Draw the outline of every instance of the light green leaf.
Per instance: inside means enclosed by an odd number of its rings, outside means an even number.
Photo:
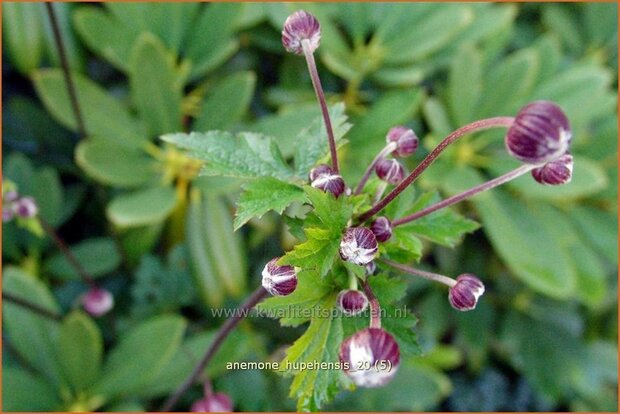
[[[234,230],[237,230],[253,217],[261,217],[267,212],[272,210],[281,215],[285,208],[293,202],[303,202],[307,200],[304,191],[300,188],[294,185],[269,177],[265,177],[250,182],[244,185],[244,191],[241,195],[237,203],[237,209],[234,224]]]
[[[473,121],[472,117],[475,112],[482,90],[482,82],[483,78],[482,67],[482,57],[479,51],[470,44],[466,44],[461,48],[453,59],[450,68],[448,83],[448,99],[452,115],[456,125],[461,125]]]
[[[44,411],[50,412],[60,410],[60,400],[52,385],[39,376],[17,367],[5,366],[2,371],[2,382],[3,386],[2,401],[3,412],[21,412]]]
[[[253,72],[247,71],[234,73],[217,84],[210,90],[202,104],[200,112],[193,127],[194,131],[205,131],[217,129],[226,129],[233,125],[240,120],[247,111],[253,95],[256,82],[256,76]]]
[[[59,360],[66,378],[75,391],[79,391],[83,390],[91,386],[98,378],[100,374],[101,364],[103,349],[103,341],[102,336],[96,324],[87,315],[80,311],[75,311],[65,318],[60,328],[59,337]]]
[[[115,243],[111,238],[90,238],[82,241],[70,248],[71,251],[87,273],[91,276],[97,278],[105,275],[116,269],[120,264],[121,258]],[[77,272],[62,253],[56,253],[44,262],[44,269],[58,278],[79,280],[81,276]]]
[[[206,162],[202,170],[202,174],[214,176],[224,176],[244,178],[254,178],[269,176],[284,180],[290,179],[293,174],[290,168],[286,163],[272,138],[258,134],[245,132],[234,135],[228,132],[220,131],[210,131],[205,133],[194,132],[190,134],[179,133],[175,134],[168,134],[161,137],[164,141],[169,142],[189,151],[190,155],[198,159]]]
[[[160,222],[166,219],[173,210],[177,202],[176,193],[173,187],[155,187],[117,196],[108,206],[106,212],[109,219],[115,224],[122,227],[136,227]]]
[[[10,58],[11,62],[22,74],[27,75],[38,68],[42,57],[43,35],[42,26],[43,8],[43,4],[33,3],[6,2],[3,8],[2,18],[6,49]]]
[[[175,58],[165,47],[158,38],[149,33],[145,33],[139,37],[133,48],[130,60],[129,79],[133,98],[148,135],[151,137],[166,133],[177,131],[182,129],[181,101],[182,97],[182,86],[175,65]]]
[[[618,261],[618,240],[617,233],[609,229],[618,229],[618,220],[616,214],[610,214],[602,210],[593,207],[585,206],[574,206],[570,211],[570,215],[579,230],[579,234],[592,246],[605,256],[610,262],[617,265]]]
[[[76,163],[90,176],[101,183],[123,188],[141,186],[156,176],[157,172],[155,163],[150,159],[139,149],[126,148],[112,141],[100,139],[90,139],[79,142],[75,154]]]
[[[129,332],[111,352],[105,363],[102,378],[94,388],[94,392],[102,394],[109,398],[125,395],[132,395],[149,385],[169,362],[179,347],[186,325],[185,320],[178,316],[159,316],[151,319]]]
[[[328,156],[329,152],[329,146],[327,134],[322,116],[314,120],[308,128],[303,130],[298,134],[296,139],[295,166],[295,172],[297,176],[306,178],[311,168],[316,165],[318,161]],[[337,147],[340,142],[351,126],[347,121],[344,104],[337,104],[330,109],[330,117]]]
[[[86,130],[89,135],[110,139],[114,139],[128,146],[140,146],[144,144],[144,134],[136,121],[129,113],[125,106],[107,93],[104,89],[79,73],[72,73],[73,79]],[[64,77],[60,69],[42,69],[33,73],[32,77],[37,93],[52,116],[69,129],[77,132],[77,121],[69,97]]]
[[[60,223],[62,217],[64,205],[64,197],[63,188],[58,173],[54,168],[44,167],[35,172],[32,191],[30,194],[37,202],[40,214],[42,218],[52,225],[56,225]]]

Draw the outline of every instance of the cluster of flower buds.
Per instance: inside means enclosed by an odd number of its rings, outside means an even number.
[[[81,298],[82,306],[91,315],[95,317],[101,317],[110,311],[114,305],[114,296],[107,290],[93,285]]]
[[[276,257],[268,262],[265,266],[262,272],[262,285],[271,295],[278,296],[286,296],[294,292],[297,286],[297,272],[293,266],[285,265],[277,265],[277,263],[280,259],[280,257]]]
[[[332,168],[325,164],[321,164],[310,171],[309,177],[311,186],[332,194],[337,198],[344,192],[346,191],[346,185],[343,179],[339,174],[335,174]]]
[[[3,193],[2,214],[2,218],[3,222],[8,222],[12,220],[16,217],[25,218],[32,218],[36,216],[38,212],[38,207],[34,199],[28,196],[20,196],[15,190],[10,190]]]

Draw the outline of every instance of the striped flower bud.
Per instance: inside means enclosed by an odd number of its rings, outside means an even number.
[[[391,128],[386,136],[386,143],[394,142],[397,143],[397,148],[391,153],[395,156],[403,158],[412,155],[417,150],[419,143],[419,139],[413,130],[402,126],[398,126]]]
[[[276,257],[266,264],[262,272],[262,285],[272,296],[286,296],[294,292],[297,286],[297,275],[294,266],[285,265],[281,266],[276,264],[280,257]]]
[[[223,393],[214,393],[210,395],[193,403],[191,408],[191,412],[233,412],[233,404],[231,398],[227,394]]]
[[[573,157],[569,154],[565,154],[559,158],[531,171],[533,178],[538,182],[544,185],[559,185],[568,183],[572,180],[573,162]]]
[[[329,166],[325,164],[321,164],[317,166],[313,168],[312,168],[309,174],[309,181],[311,182],[324,175],[333,175],[333,169]]]
[[[378,328],[367,328],[356,333],[343,341],[340,348],[339,358],[345,367],[344,372],[357,385],[363,387],[378,387],[384,385],[391,380],[397,371],[400,361],[400,354],[398,345],[392,336],[382,329]]]
[[[320,25],[315,16],[303,10],[299,10],[290,15],[285,21],[282,32],[282,43],[285,49],[289,52],[301,55],[304,53],[302,43],[303,40],[307,40],[311,52],[314,52],[319,46],[321,33],[320,32]]]
[[[114,305],[114,297],[108,290],[97,287],[91,287],[82,297],[82,304],[85,310],[94,317],[99,317],[104,315],[112,309]]]
[[[368,300],[366,296],[363,292],[356,290],[342,290],[337,297],[337,303],[338,307],[345,315],[352,316],[359,314],[365,311],[368,306]]]
[[[474,309],[480,296],[484,293],[485,288],[482,282],[475,276],[471,274],[461,274],[456,279],[456,283],[449,291],[449,302],[454,309],[461,311],[468,311]]]
[[[320,174],[311,182],[311,186],[319,189],[325,192],[332,193],[337,199],[346,189],[346,185],[343,179],[340,175],[334,174],[324,173],[326,174]]]
[[[566,115],[556,104],[546,101],[537,101],[527,105],[520,110],[506,135],[505,142],[508,152],[520,161],[531,164],[542,164],[555,160],[567,152],[572,137],[572,133]]]
[[[378,161],[375,168],[375,172],[380,179],[394,185],[400,183],[405,176],[405,172],[404,168],[400,162],[394,159],[383,159]]]
[[[378,242],[384,242],[390,239],[392,235],[392,226],[390,220],[387,218],[382,216],[375,219],[370,226],[370,230],[372,231],[376,238]]]
[[[362,227],[351,227],[346,230],[340,244],[339,252],[342,259],[349,262],[362,266],[367,264],[374,259],[378,250],[378,244],[375,235],[369,229]]]

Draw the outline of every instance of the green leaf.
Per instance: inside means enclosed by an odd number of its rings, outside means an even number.
[[[237,203],[237,209],[234,224],[234,230],[237,230],[253,217],[261,217],[267,212],[272,210],[281,215],[285,208],[294,201],[305,202],[307,199],[303,190],[297,186],[269,177],[265,177],[250,182],[242,186],[244,190]]]
[[[448,83],[448,98],[453,119],[457,125],[462,125],[471,121],[477,107],[478,101],[481,95],[483,74],[482,71],[482,57],[479,51],[470,44],[466,44],[461,48],[453,59],[450,68]]]
[[[91,177],[101,183],[123,188],[138,187],[143,185],[156,176],[157,172],[155,163],[140,150],[123,147],[114,142],[101,139],[90,139],[79,142],[75,154],[76,163]]]
[[[618,264],[618,240],[617,236],[613,231],[609,231],[610,228],[618,229],[618,220],[616,214],[610,214],[597,208],[586,206],[574,206],[570,211],[570,215],[579,230],[580,236],[592,246],[612,263]]]
[[[103,349],[103,341],[102,336],[96,324],[87,315],[80,311],[75,311],[65,318],[60,328],[59,337],[59,360],[66,378],[75,391],[81,391],[91,386],[98,378],[100,374],[101,364]]]
[[[168,134],[161,137],[164,141],[169,142],[189,151],[190,155],[198,159],[206,162],[201,172],[205,175],[214,176],[223,176],[243,178],[254,178],[269,176],[284,180],[290,179],[293,173],[283,158],[275,142],[269,137],[254,133],[243,132],[236,135],[222,131],[211,131],[204,133],[193,132],[190,134]]]
[[[52,383],[57,386],[62,383],[60,366],[57,357],[57,345],[56,340],[58,332],[58,322],[42,316],[6,300],[3,303],[3,328],[11,339],[11,343],[16,350],[30,365],[34,367]],[[60,314],[60,309],[48,288],[39,280],[16,267],[4,267],[2,291],[36,304],[45,309],[56,314]]]
[[[64,205],[64,199],[63,188],[58,173],[54,168],[44,167],[35,172],[32,191],[30,194],[37,202],[39,209],[39,215],[51,225],[58,225],[62,217]]]
[[[285,370],[288,365],[326,363],[339,363],[338,352],[343,339],[343,330],[340,318],[332,315],[335,303],[335,294],[326,297],[316,305],[316,312],[326,312],[327,317],[314,317],[305,333],[289,348],[281,365]],[[321,406],[335,396],[339,389],[340,377],[342,375],[339,369],[290,369],[285,374],[294,376],[289,395],[297,399],[297,410],[305,412],[318,410]]]
[[[126,107],[89,79],[78,73],[73,73],[72,75],[87,133],[92,136],[118,140],[128,146],[140,146],[144,144],[144,134],[136,121],[129,113]],[[73,131],[77,131],[77,123],[67,90],[66,84],[61,69],[44,69],[34,72],[32,76],[35,88],[44,105],[53,117],[60,123]]]
[[[82,241],[75,245],[70,247],[71,251],[89,275],[96,278],[103,276],[115,270],[121,264],[121,258],[115,243],[111,238],[90,238]],[[44,262],[44,267],[46,271],[59,278],[79,280],[81,277],[62,253],[56,253]]]
[[[182,130],[182,116],[181,112],[182,86],[175,64],[175,56],[168,51],[158,38],[147,32],[139,37],[133,48],[130,60],[129,79],[133,98],[148,135],[151,137],[166,133]]]
[[[403,226],[394,227],[393,229],[392,237],[386,242],[380,245],[380,251],[385,252],[390,259],[403,263],[408,262],[417,262],[421,259],[423,251],[423,242],[412,232]]]
[[[449,247],[454,247],[462,238],[464,234],[473,232],[481,226],[479,224],[456,213],[449,209],[442,209],[429,215],[400,226],[405,230],[409,230],[418,235],[436,243]],[[407,213],[410,214],[423,209],[440,201],[438,193],[434,192],[426,193],[419,197]]]
[[[329,146],[327,133],[324,124],[323,118],[321,117],[314,120],[310,126],[299,133],[296,138],[295,167],[295,172],[297,176],[306,178],[311,168],[315,166],[320,160],[327,157],[329,153]],[[341,103],[334,106],[330,109],[330,118],[332,122],[334,137],[337,147],[343,137],[351,127],[347,120],[344,104]]]
[[[93,390],[109,398],[125,395],[131,395],[148,386],[169,362],[180,345],[186,324],[185,320],[178,316],[157,316],[143,323],[128,333],[112,351],[106,361],[101,379]]]
[[[3,412],[20,412],[45,411],[50,412],[60,410],[60,400],[53,387],[46,381],[42,378],[25,370],[16,367],[4,366],[2,372],[2,382],[3,386],[2,401]]]
[[[5,45],[12,64],[23,74],[27,75],[38,68],[42,57],[43,35],[42,27],[43,5],[34,3],[21,3],[11,2],[4,5],[2,20],[4,25],[3,30],[6,41]]]
[[[157,223],[166,219],[173,210],[177,202],[176,193],[173,187],[166,186],[164,187],[155,187],[117,196],[108,206],[106,212],[109,219],[115,224],[122,227],[134,227]]]
[[[240,120],[247,111],[252,98],[256,82],[256,76],[253,72],[247,71],[234,73],[215,85],[209,92],[202,103],[202,107],[194,125],[193,129],[197,131],[205,131],[219,129],[226,129],[230,127]]]

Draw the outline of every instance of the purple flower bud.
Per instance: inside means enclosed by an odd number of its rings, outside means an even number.
[[[482,282],[475,276],[471,274],[461,274],[456,279],[456,283],[449,291],[449,300],[452,307],[457,310],[462,311],[466,311],[474,309],[480,296],[484,293],[485,288]]]
[[[325,192],[332,193],[336,198],[340,196],[346,189],[346,185],[343,179],[340,175],[334,174],[321,174],[311,182],[311,187],[317,188]]]
[[[15,207],[15,211],[17,215],[23,218],[29,218],[33,217],[37,214],[38,210],[37,204],[36,204],[35,200],[31,197],[26,196],[21,198],[16,201]]]
[[[402,126],[397,126],[390,129],[386,137],[386,143],[397,142],[397,148],[391,153],[395,156],[403,158],[411,155],[418,149],[419,139],[413,130]]]
[[[378,249],[378,244],[375,235],[369,229],[362,227],[351,227],[346,230],[340,244],[339,252],[342,259],[349,262],[359,265],[366,265],[374,259]]]
[[[371,276],[375,274],[377,267],[374,261],[371,261],[365,265],[365,272],[366,276]]]
[[[308,41],[310,51],[313,52],[318,48],[320,41],[320,25],[315,16],[303,10],[299,10],[290,15],[285,21],[282,32],[282,44],[287,51],[300,55],[304,53],[302,43],[303,39]]]
[[[8,222],[12,220],[14,218],[15,214],[15,204],[13,203],[7,203],[2,205],[2,221],[4,222]]]
[[[533,178],[538,182],[544,185],[559,185],[568,183],[572,180],[573,162],[573,157],[569,154],[565,154],[559,158],[531,171]]]
[[[345,340],[341,344],[339,356],[341,362],[348,367],[343,370],[356,385],[363,387],[376,387],[384,385],[392,379],[398,369],[400,360],[400,354],[398,345],[392,336],[382,329],[378,328],[368,328],[358,332]]]
[[[108,290],[97,287],[93,287],[86,292],[82,297],[82,303],[85,310],[94,317],[98,317],[102,316],[111,310],[114,305],[114,297]]]
[[[359,314],[365,311],[368,306],[368,300],[366,296],[363,292],[356,290],[342,290],[338,295],[337,300],[337,304],[339,308],[345,315],[352,316]]]
[[[533,164],[541,164],[555,160],[567,152],[571,140],[572,134],[567,117],[559,107],[552,102],[544,101],[535,101],[522,108],[517,115],[513,124],[508,130],[505,141],[508,152],[513,156],[523,162]]]
[[[309,174],[309,181],[311,182],[315,180],[320,176],[325,175],[333,175],[333,169],[329,166],[325,164],[320,164],[311,170]]]
[[[288,265],[280,266],[276,264],[280,257],[276,257],[266,264],[262,272],[262,285],[272,296],[286,296],[294,292],[297,286],[297,275],[294,267]]]
[[[19,197],[19,195],[16,191],[10,190],[3,195],[3,201],[4,203],[8,203],[16,201]]]
[[[383,159],[378,161],[375,168],[375,172],[380,179],[387,182],[391,184],[398,184],[404,178],[405,172],[404,168],[400,162],[394,159]]]
[[[228,395],[224,393],[215,393],[202,399],[198,400],[194,402],[191,408],[191,412],[233,412],[233,405],[232,401]]]
[[[387,218],[382,216],[377,218],[371,223],[370,229],[375,236],[378,242],[384,242],[390,239],[392,235],[392,226],[390,220]]]

